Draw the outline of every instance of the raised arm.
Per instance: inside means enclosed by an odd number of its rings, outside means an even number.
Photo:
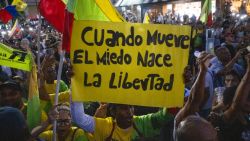
[[[241,56],[241,55],[243,52],[242,48],[241,50],[239,50],[236,54],[225,66],[225,67],[220,70],[215,74],[219,75],[225,75],[225,74],[233,69],[234,65]]]
[[[84,113],[84,108],[82,103],[80,102],[71,102],[71,111],[73,122],[75,123],[81,128],[85,131],[92,133],[94,132],[95,126],[95,121],[93,117],[88,115]]]
[[[250,90],[250,53],[245,57],[248,65],[247,70],[237,89],[236,92],[236,94],[231,105],[229,109],[224,112],[224,119],[228,122],[230,122],[236,119],[236,116],[234,115],[240,114],[242,112],[243,108],[247,102],[248,97]]]
[[[190,115],[194,115],[195,113],[199,112],[199,109],[204,98],[205,84],[205,78],[207,70],[207,66],[205,64],[206,60],[210,58],[211,58],[211,56],[210,54],[202,53],[200,58],[198,59],[199,67],[200,68],[198,76],[194,84],[191,89],[190,95],[185,105],[179,112],[176,116],[175,118],[176,126],[183,120],[188,116]]]
[[[95,121],[93,117],[86,114],[85,115],[83,104],[82,102],[72,102],[72,98],[70,101],[71,101],[70,107],[71,109],[71,113],[73,122],[75,123],[81,128],[85,131],[87,132],[94,133],[95,129]],[[74,74],[73,70],[72,65],[69,65],[69,67],[67,73],[68,78],[71,78]]]

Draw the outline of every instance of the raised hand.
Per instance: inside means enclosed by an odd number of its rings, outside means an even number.
[[[48,119],[50,123],[51,123],[59,118],[59,113],[57,109],[57,105],[54,105],[51,109],[48,114]]]
[[[197,62],[201,71],[207,71],[208,66],[206,65],[206,61],[214,57],[212,54],[209,54],[205,52],[202,52],[197,60]]]

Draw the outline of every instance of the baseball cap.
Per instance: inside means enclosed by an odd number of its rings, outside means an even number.
[[[5,83],[0,84],[0,90],[2,90],[4,88],[9,88],[17,90],[21,90],[20,91],[22,90],[20,85],[16,82],[12,80],[8,80],[4,82]]]

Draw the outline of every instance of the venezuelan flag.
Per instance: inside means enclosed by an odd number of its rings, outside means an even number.
[[[10,5],[16,6],[16,10],[19,11],[24,11],[27,6],[27,3],[26,3],[21,0],[13,0],[12,4]]]

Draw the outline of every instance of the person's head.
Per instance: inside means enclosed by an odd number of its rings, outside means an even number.
[[[54,82],[54,81],[56,78],[57,72],[56,74],[56,69],[55,65],[49,65],[45,70],[45,74],[44,72],[45,75],[44,76],[46,81],[49,81]]]
[[[18,109],[10,107],[1,107],[0,110],[0,137],[1,141],[28,141],[30,138],[30,134],[25,119],[23,115]]]
[[[181,122],[180,123],[177,128],[175,134],[176,141],[218,141],[217,136],[217,132],[209,122],[202,118],[197,116],[188,116],[186,119]]]
[[[16,108],[21,108],[19,107],[23,104],[22,99],[22,90],[19,84],[12,80],[7,80],[7,81],[1,84],[0,87],[0,106],[8,106]]]
[[[71,117],[69,105],[70,104],[64,103],[57,106],[57,111],[59,112],[59,116],[57,120],[57,128],[58,130],[56,131],[61,132],[65,132],[69,130],[71,126]]]
[[[232,43],[234,38],[234,35],[231,33],[226,33],[225,36],[225,41],[229,43]]]
[[[231,59],[231,55],[229,51],[226,47],[220,47],[216,49],[215,53],[219,61],[224,65],[226,65]]]
[[[110,104],[110,112],[113,118],[115,118],[118,126],[121,128],[125,129],[130,127],[134,124],[133,123],[134,107],[130,105],[118,104]]]
[[[240,76],[236,71],[232,70],[231,71],[225,74],[225,86],[227,87],[238,86],[239,82],[240,84],[241,77]]]
[[[20,46],[22,50],[26,51],[29,47],[30,43],[28,39],[25,38],[21,40]]]

